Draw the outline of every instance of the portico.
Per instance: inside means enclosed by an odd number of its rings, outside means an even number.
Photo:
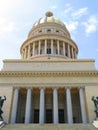
[[[11,116],[11,123],[38,123],[42,124],[49,123],[57,124],[62,123],[66,123],[70,124],[75,123],[87,123],[87,116],[85,102],[84,92],[84,88],[70,87],[72,88],[70,88],[66,86],[63,88],[59,87],[55,87],[51,88],[50,86],[49,88],[42,86],[44,87],[38,88],[33,87],[27,88],[15,88],[13,92],[13,104]]]

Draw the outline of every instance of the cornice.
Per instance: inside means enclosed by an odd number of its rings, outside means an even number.
[[[95,60],[93,59],[60,59],[54,60],[50,59],[46,60],[48,59],[44,60],[37,60],[23,59],[6,59],[2,61],[5,63],[34,63],[32,62],[37,63],[44,63],[48,62],[49,64],[49,62],[53,63],[54,61],[54,63],[59,62],[68,62],[66,63],[71,62],[95,62]]]
[[[98,71],[70,71],[60,72],[62,71],[58,72],[51,72],[53,71],[49,72],[45,72],[44,70],[44,72],[30,71],[1,71],[0,73],[0,77],[91,77],[89,78],[94,77],[98,77]]]
[[[82,83],[84,82],[76,83],[67,83],[69,82],[65,83],[27,83],[29,82],[25,83],[21,82],[22,83],[15,83],[17,82],[13,83],[12,82],[10,83],[0,83],[0,86],[4,87],[2,86],[4,86],[16,88],[17,87],[18,88],[22,88],[26,87],[26,88],[30,87],[34,87],[35,89],[35,87],[39,88],[44,87],[44,88],[48,87],[46,88],[50,87],[49,88],[57,86],[59,87],[59,86],[64,88],[69,87],[73,88],[76,87],[74,88],[79,87],[77,88],[83,87],[83,88],[87,86],[89,87],[90,86],[97,86],[98,88],[98,83],[90,83],[92,82],[88,83]]]

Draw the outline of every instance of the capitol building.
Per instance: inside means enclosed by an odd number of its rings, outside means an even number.
[[[34,23],[33,26],[28,34],[27,38],[22,44],[20,48],[21,59],[7,59],[3,60],[3,66],[0,72],[0,96],[6,96],[6,100],[3,106],[3,115],[4,121],[8,124],[1,129],[7,130],[20,130],[18,127],[20,126],[21,130],[31,126],[30,130],[31,129],[41,130],[39,129],[47,130],[65,130],[69,129],[76,130],[76,126],[80,130],[93,130],[97,129],[92,124],[96,117],[94,110],[95,110],[93,101],[91,100],[93,96],[96,97],[98,96],[98,71],[95,67],[95,63],[94,59],[79,59],[78,54],[79,50],[77,45],[72,39],[68,30],[63,22],[57,18],[53,16],[53,12],[47,11],[45,17],[41,18]],[[13,125],[15,128],[12,129]]]

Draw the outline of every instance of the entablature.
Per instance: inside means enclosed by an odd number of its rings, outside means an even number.
[[[61,72],[62,71],[58,72],[60,71],[56,72],[51,72],[53,71],[49,72],[43,72],[39,71],[41,72],[31,71],[18,71],[20,72],[16,71],[1,71],[0,73],[0,77],[98,77],[98,71],[67,71],[63,72],[65,71]]]

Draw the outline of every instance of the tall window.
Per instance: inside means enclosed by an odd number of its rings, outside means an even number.
[[[40,110],[36,109],[34,111],[34,123],[39,123],[39,111]]]
[[[46,123],[53,123],[53,114],[52,116],[53,112],[52,114],[52,109],[46,109]]]
[[[51,54],[51,49],[49,47],[47,50],[47,54]]]

